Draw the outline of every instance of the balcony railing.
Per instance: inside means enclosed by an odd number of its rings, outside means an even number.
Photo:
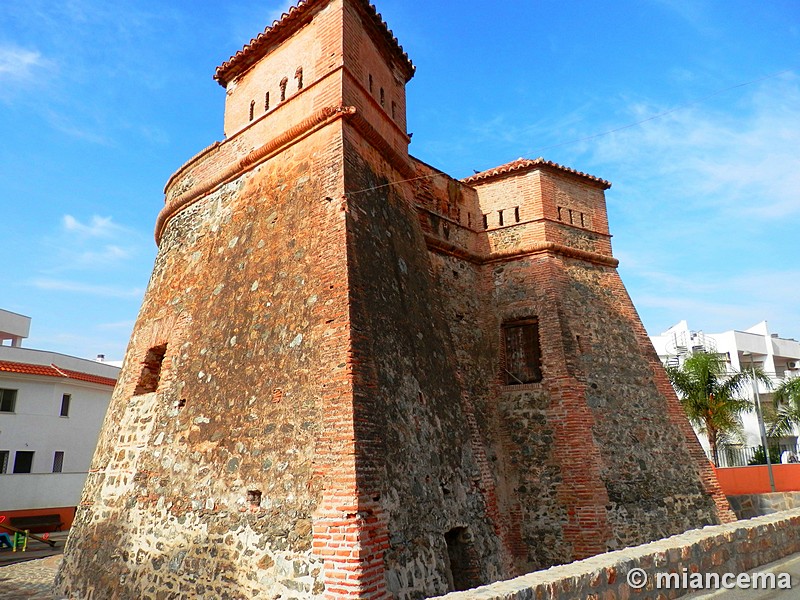
[[[746,466],[760,464],[766,464],[762,446],[742,447],[737,447],[727,446],[718,449],[719,467],[733,467]],[[773,464],[780,464],[785,452],[791,453],[785,457],[791,462],[800,462],[800,449],[797,444],[783,443],[769,443],[770,459]],[[709,460],[713,461],[710,451],[706,451]]]

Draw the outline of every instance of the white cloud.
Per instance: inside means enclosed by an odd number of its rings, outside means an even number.
[[[134,319],[114,322],[102,323],[95,325],[96,329],[103,331],[110,330],[116,330],[131,331],[135,323]]]
[[[127,288],[65,280],[40,278],[30,281],[30,285],[40,290],[57,291],[88,295],[115,298],[137,298],[143,296],[144,290],[140,288]]]
[[[593,162],[613,166],[623,171],[637,197],[651,205],[667,196],[679,201],[681,213],[693,208],[715,210],[717,217],[733,218],[778,219],[800,211],[800,105],[800,82],[796,76],[787,74],[761,83],[733,107],[724,112],[713,108],[714,102],[684,108],[639,126],[597,139],[591,152]],[[631,120],[662,112],[665,108],[644,104],[633,104],[629,110]],[[662,186],[669,180],[670,190],[654,190],[654,185]]]
[[[623,278],[648,330],[655,334],[684,318],[694,327],[714,331],[744,328],[766,319],[775,331],[797,336],[798,310],[796,300],[800,295],[800,273],[795,266],[796,225],[800,220],[800,81],[795,74],[783,74],[683,107],[646,123],[591,140],[585,150],[592,172],[612,180],[614,187],[607,193],[616,255],[620,258]],[[630,103],[625,121],[634,122],[671,109],[648,102]]]
[[[62,220],[63,228],[67,231],[90,237],[116,237],[125,232],[125,228],[113,222],[112,217],[102,217],[94,214],[87,225],[83,223],[71,215],[65,214]]]
[[[92,215],[88,220],[81,220],[69,214],[64,214],[61,220],[59,231],[47,236],[40,246],[43,256],[39,262],[42,266],[39,270],[39,274],[49,276],[72,271],[111,273],[110,269],[118,269],[123,263],[132,264],[144,251],[146,239],[140,232],[117,223],[109,216]]]
[[[9,45],[0,45],[0,99],[7,101],[17,96],[25,90],[40,83],[45,77],[45,71],[52,66],[38,51]]]
[[[38,51],[9,46],[0,46],[0,81],[13,83],[20,80],[27,80],[31,78],[36,68],[44,66],[45,62]]]

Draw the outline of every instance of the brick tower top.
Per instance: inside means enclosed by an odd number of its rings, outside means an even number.
[[[405,131],[405,85],[414,75],[414,66],[373,5],[365,0],[302,0],[217,69],[214,77],[227,91],[224,134],[230,137],[268,115],[280,113],[282,123],[294,121],[295,117],[308,116],[320,103],[329,104],[337,99],[343,105],[354,105],[375,127],[376,121],[389,120],[402,138],[407,138]],[[294,103],[293,110],[283,110],[283,104],[302,95],[305,99]],[[313,88],[314,92],[302,94]]]
[[[365,0],[302,0],[217,69],[214,77],[226,90],[224,125],[225,140],[214,143],[190,159],[170,177],[165,188],[165,206],[157,219],[155,236],[158,244],[166,225],[176,214],[195,202],[205,194],[273,155],[305,135],[344,114],[354,117],[363,135],[377,143],[398,163],[408,169],[410,138],[406,131],[406,104],[405,85],[413,76],[415,68],[374,7]]]

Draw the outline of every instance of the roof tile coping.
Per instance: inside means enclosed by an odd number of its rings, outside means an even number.
[[[81,372],[57,367],[54,363],[48,366],[0,360],[0,372],[16,373],[21,374],[45,376],[71,379],[104,385],[113,387],[116,383],[116,379]]]
[[[249,68],[265,55],[270,46],[283,41],[303,25],[310,21],[315,8],[324,6],[332,0],[300,0],[270,26],[267,27],[227,61],[217,67],[214,78],[221,86],[226,87],[227,83]],[[406,81],[410,80],[416,68],[374,5],[366,0],[355,0],[363,5],[367,13],[384,37],[391,49],[405,69]]]
[[[603,189],[610,189],[611,183],[603,179],[596,177],[539,157],[535,159],[528,159],[520,158],[516,160],[505,164],[470,176],[461,180],[465,184],[473,185],[521,171],[526,171],[544,167],[548,169],[554,170],[580,178],[599,186]]]

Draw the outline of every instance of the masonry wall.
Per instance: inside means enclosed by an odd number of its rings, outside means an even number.
[[[345,2],[343,15],[345,80],[343,88],[343,102],[356,108],[394,150],[403,154],[407,153],[409,138],[406,131],[406,76],[402,68],[385,48],[384,36],[367,16],[360,2]]]
[[[407,156],[404,87],[412,69],[366,1],[322,0],[302,4],[275,30],[267,54],[228,85],[225,142],[214,144],[189,161],[166,183],[166,205],[155,225],[159,252],[57,580],[60,591],[74,597],[133,599],[171,597],[419,598],[470,587],[732,517],[613,266],[601,181],[550,164],[540,168],[518,165],[504,177],[469,186]],[[503,323],[538,318],[543,381],[516,386],[505,385]],[[249,117],[250,102],[269,91],[283,72],[288,96],[276,109]],[[300,63],[304,84],[284,74]]]
[[[354,133],[348,136],[345,149],[349,214],[348,224],[354,342],[357,367],[354,374],[356,435],[361,451],[359,467],[361,489],[380,499],[390,540],[384,558],[388,591],[395,598],[421,598],[444,592],[466,579],[472,587],[507,575],[492,513],[493,496],[482,441],[477,429],[471,395],[465,392],[455,355],[456,350],[443,309],[443,301],[431,277],[431,266],[413,203],[412,189],[397,186],[379,187],[399,177],[380,156]],[[464,528],[469,566],[451,564],[446,539],[447,533]]]
[[[312,516],[320,501],[327,476],[323,445],[333,436],[326,419],[328,394],[349,398],[348,378],[342,374],[346,360],[348,319],[343,210],[329,198],[342,183],[340,129],[334,125],[286,150],[280,158],[255,169],[176,215],[166,229],[75,522],[58,580],[61,591],[71,597],[158,598],[168,595],[249,598],[266,592],[315,598],[323,592],[322,561],[312,551]],[[136,395],[135,391],[148,349],[167,345],[158,390]]]
[[[735,583],[735,576],[749,571],[768,572],[760,567],[800,551],[800,509],[753,519],[690,531],[662,540],[609,553],[472,590],[445,595],[448,600],[519,600],[537,598],[560,600],[619,598],[634,600],[657,598],[679,598],[701,588],[692,587],[691,576],[700,573],[704,583],[708,574],[735,575],[728,583]],[[628,572],[641,568],[647,580],[639,590],[627,582]],[[663,583],[661,589],[655,589],[659,574],[674,574],[668,589]],[[761,591],[765,589],[765,583],[759,583]],[[788,596],[792,592],[774,592]],[[774,581],[780,585],[781,581],[777,576]]]
[[[264,124],[286,128],[293,125],[339,95],[341,87],[335,72],[342,67],[341,2],[333,2],[317,10],[308,24],[271,48],[269,61],[260,61],[226,86],[226,97],[224,130],[226,137],[230,137],[276,110],[280,112],[280,119],[271,119]],[[291,99],[291,108],[286,108]]]
[[[491,223],[488,233],[473,232],[489,243],[460,244],[463,226],[455,221],[453,198],[469,198],[469,192],[454,195],[447,184],[426,182],[418,196],[420,220],[429,245],[434,273],[458,359],[464,387],[472,400],[494,478],[502,543],[517,573],[539,569],[708,524],[733,518],[704,460],[698,456],[696,437],[688,430],[672,390],[659,378],[660,368],[641,336],[641,324],[614,266],[564,258],[536,249],[536,244],[548,238],[569,248],[595,253],[599,262],[610,248],[602,231],[606,219],[601,191],[547,174],[539,176],[528,174],[515,183],[538,208],[522,205],[520,224],[501,227]],[[528,318],[538,318],[543,377],[540,383],[506,386],[503,371],[502,324]],[[559,223],[524,222],[556,206],[546,198],[590,212],[601,231],[584,233],[601,242],[588,248],[557,231],[576,229]],[[506,178],[488,195],[489,185],[478,189],[481,207],[509,200],[510,178]],[[556,238],[535,227],[553,226]]]

